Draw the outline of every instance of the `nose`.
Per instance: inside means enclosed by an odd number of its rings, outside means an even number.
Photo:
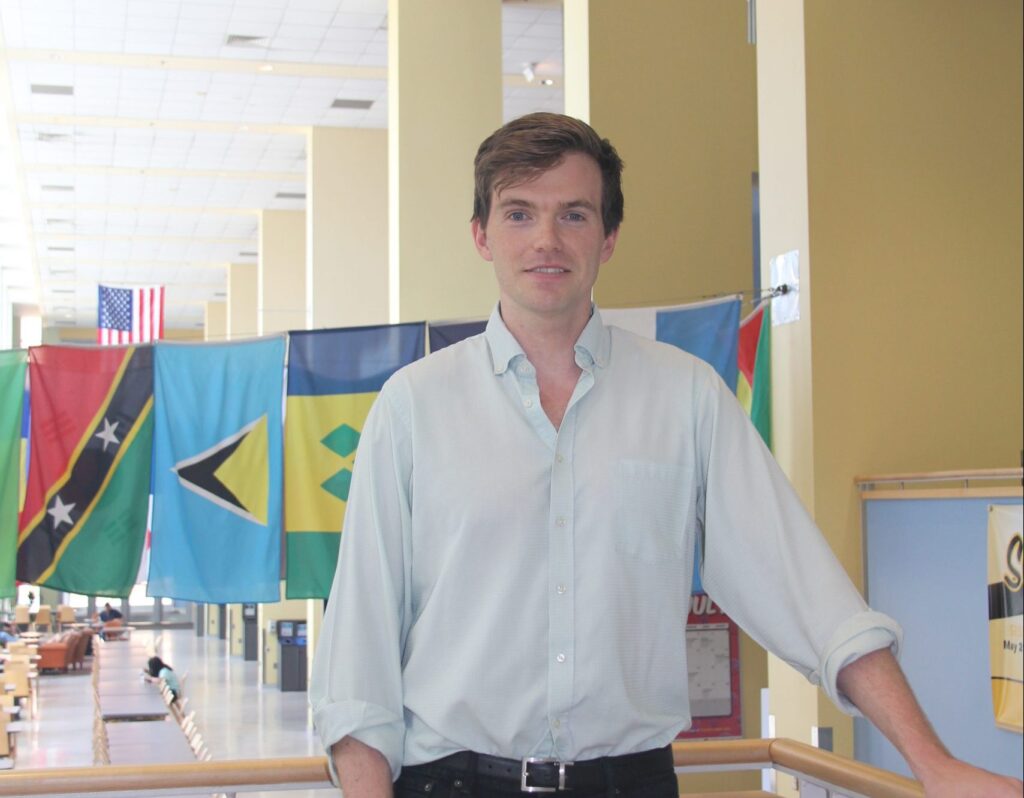
[[[557,220],[549,218],[541,218],[538,222],[535,228],[534,247],[537,251],[559,251],[561,247],[559,229],[557,225]]]

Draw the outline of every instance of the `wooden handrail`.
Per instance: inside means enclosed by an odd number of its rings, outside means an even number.
[[[187,763],[183,764],[32,769],[0,773],[0,796],[85,796],[148,792],[163,795],[203,792],[247,792],[330,788],[326,757],[305,757]],[[793,740],[780,739],[762,740],[743,740],[680,742],[673,745],[674,762],[677,767],[749,766],[753,769],[773,766],[792,774],[875,798],[922,798],[923,792],[918,782]]]
[[[1024,478],[1024,468],[1014,468],[998,468],[952,471],[912,472],[895,474],[873,475],[862,475],[854,477],[854,481],[858,486],[876,484],[935,482],[941,482],[991,480],[1019,480]]]
[[[250,792],[278,789],[317,789],[331,787],[326,757],[302,757],[247,760],[215,761],[177,764],[33,769],[0,773],[0,796],[16,796],[115,795],[120,792],[158,790],[163,794],[211,792]]]
[[[770,757],[775,766],[792,774],[805,776],[874,798],[923,798],[924,792],[919,782],[882,769],[853,760],[789,739],[775,739],[770,741]]]

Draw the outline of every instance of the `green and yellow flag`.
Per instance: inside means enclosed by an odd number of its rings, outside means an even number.
[[[398,369],[424,355],[424,323],[342,329],[290,332],[287,409],[285,428],[285,505],[287,598],[327,598],[336,566],[340,537],[359,440],[368,413],[383,383]]]

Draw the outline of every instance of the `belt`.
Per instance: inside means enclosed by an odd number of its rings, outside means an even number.
[[[573,762],[547,758],[527,757],[520,760],[499,757],[465,751],[431,762],[430,766],[462,771],[488,777],[518,782],[522,793],[547,793],[574,790],[602,790],[609,786],[627,787],[652,775],[674,769],[674,762],[671,747],[667,747],[630,754]]]

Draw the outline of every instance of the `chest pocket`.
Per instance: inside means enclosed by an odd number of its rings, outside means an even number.
[[[686,519],[691,497],[691,475],[687,470],[674,465],[638,460],[617,460],[613,466],[613,483],[612,490],[615,545],[620,552],[645,562],[654,563],[683,560]]]

